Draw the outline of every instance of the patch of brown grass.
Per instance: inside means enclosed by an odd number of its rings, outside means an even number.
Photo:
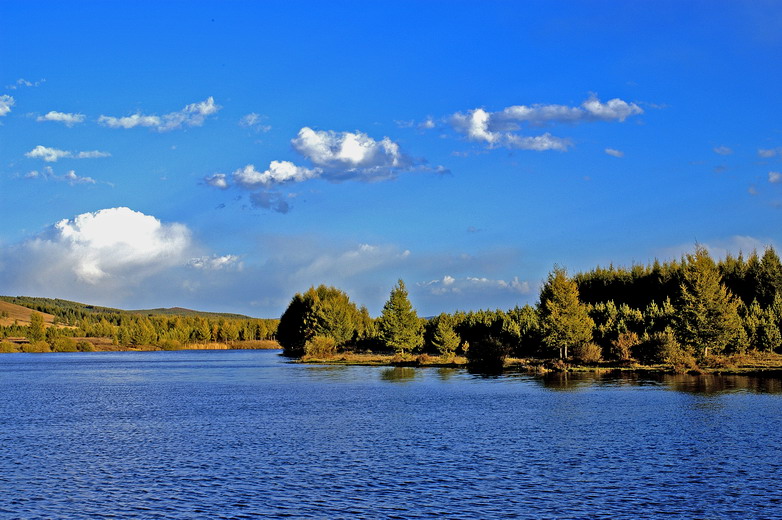
[[[30,316],[33,312],[37,312],[43,316],[45,326],[52,326],[54,322],[55,316],[50,314],[35,311],[29,308],[14,304],[4,301],[0,301],[0,315],[7,313],[8,317],[0,318],[0,325],[5,326],[13,325],[15,321],[19,326],[26,326],[30,324]]]

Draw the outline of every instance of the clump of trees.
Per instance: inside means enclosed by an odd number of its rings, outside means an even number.
[[[301,356],[313,338],[331,338],[327,349],[319,347],[319,353],[358,350],[393,352],[403,357],[428,353],[448,360],[462,354],[470,364],[483,367],[499,367],[508,357],[577,360],[587,364],[602,361],[665,364],[684,370],[713,355],[751,352],[782,352],[782,264],[773,248],[767,248],[761,257],[755,252],[746,259],[741,255],[715,262],[704,247],[696,246],[694,252],[674,261],[627,268],[599,268],[570,277],[564,268],[555,267],[542,285],[538,303],[508,310],[484,310],[468,312],[443,313],[429,319],[418,318],[402,280],[393,288],[379,318],[371,319],[363,306],[361,310],[340,290],[323,286],[295,295],[280,321],[278,336],[288,355]]]
[[[358,308],[342,290],[321,285],[316,288],[312,287],[303,294],[297,293],[293,298],[280,319],[276,336],[286,355],[294,357],[304,356],[308,344],[324,346],[323,339],[328,337],[333,343],[333,348],[348,349],[364,343],[375,336],[375,325],[365,307]],[[322,348],[311,350],[311,355],[324,352]]]

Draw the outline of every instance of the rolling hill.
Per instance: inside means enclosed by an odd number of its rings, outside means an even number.
[[[0,325],[5,326],[11,325],[15,322],[20,325],[25,326],[30,324],[30,316],[34,310],[28,307],[8,302],[0,299]],[[51,314],[40,312],[43,316],[45,324],[53,325],[55,316]]]

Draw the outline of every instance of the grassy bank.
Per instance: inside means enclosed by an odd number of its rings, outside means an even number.
[[[557,359],[527,358],[506,358],[503,365],[504,370],[513,371],[524,371],[537,374],[553,372],[615,372],[666,373],[758,375],[782,376],[782,354],[770,353],[749,353],[726,356],[711,356],[696,364],[686,365],[663,363],[651,365],[641,364],[631,360],[619,362],[580,363],[574,360],[565,361]],[[464,368],[468,367],[467,358],[460,356],[445,358],[423,354],[415,356],[404,356],[393,354],[371,353],[342,353],[329,357],[304,356],[298,362],[310,364],[373,366],[449,367]]]
[[[43,341],[31,342],[24,338],[6,338],[0,342],[0,353],[38,353],[61,352],[108,352],[141,351],[184,350],[237,350],[241,349],[274,350],[280,349],[279,343],[272,340],[261,340],[222,342],[190,343],[163,342],[159,345],[116,345],[111,338],[79,337],[76,338],[58,338],[52,341]]]

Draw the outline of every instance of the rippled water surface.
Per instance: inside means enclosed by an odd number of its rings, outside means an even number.
[[[524,518],[536,519],[627,518],[782,518],[782,386],[781,381],[734,377],[601,378],[562,376],[543,379],[522,375],[488,378],[453,369],[308,366],[288,363],[274,351],[183,351],[69,354],[10,354],[0,356],[0,518]]]

